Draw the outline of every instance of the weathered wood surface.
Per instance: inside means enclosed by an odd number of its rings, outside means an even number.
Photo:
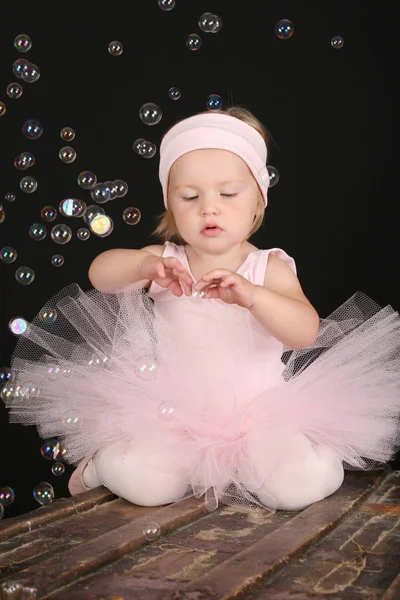
[[[69,600],[222,600],[241,598],[257,600],[400,600],[400,471],[387,470],[368,472],[347,472],[343,485],[335,494],[301,511],[248,511],[222,506],[215,512],[208,513],[202,500],[191,499],[161,508],[135,506],[114,496],[103,487],[71,498],[63,499],[24,515],[0,522],[0,579],[2,600],[46,598]],[[150,541],[144,533],[150,523],[157,523],[162,535]]]

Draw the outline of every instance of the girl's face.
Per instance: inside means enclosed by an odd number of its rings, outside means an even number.
[[[168,203],[173,213],[178,231],[188,244],[213,251],[222,251],[240,244],[245,240],[252,226],[260,193],[257,183],[245,162],[237,155],[229,151],[216,149],[202,149],[187,153],[177,159],[170,170],[168,192]],[[214,236],[208,236],[201,232],[209,221],[221,227],[222,231]]]

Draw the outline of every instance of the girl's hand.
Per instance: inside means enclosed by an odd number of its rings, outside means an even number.
[[[188,296],[192,296],[192,289],[193,281],[191,276],[185,269],[179,260],[173,257],[159,257],[155,256],[146,256],[141,263],[139,270],[140,277],[144,279],[150,279],[163,288],[169,288],[172,293],[176,296],[182,296],[184,292]]]
[[[236,304],[245,308],[251,308],[254,304],[254,291],[255,285],[237,273],[224,269],[214,269],[202,277],[193,287],[194,290],[200,291],[204,290],[208,299],[213,298],[217,298],[229,304]]]

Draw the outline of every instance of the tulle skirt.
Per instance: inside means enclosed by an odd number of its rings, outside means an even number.
[[[75,284],[62,290],[47,303],[18,341],[12,358],[11,369],[15,379],[3,389],[2,396],[10,411],[10,422],[36,426],[42,439],[56,438],[65,450],[65,460],[76,465],[84,458],[112,445],[146,447],[153,442],[168,454],[172,462],[183,456],[190,467],[189,484],[182,498],[190,495],[212,497],[215,503],[258,503],[254,493],[276,465],[291,459],[292,447],[288,440],[301,432],[312,444],[328,447],[347,469],[374,469],[392,459],[400,446],[400,321],[398,313],[389,306],[382,308],[362,293],[355,294],[326,319],[321,319],[318,337],[312,346],[299,350],[284,349],[279,378],[273,377],[270,384],[245,398],[239,397],[253,373],[246,370],[255,335],[242,322],[240,334],[241,348],[227,347],[221,363],[221,347],[201,349],[188,337],[183,341],[175,338],[170,329],[157,322],[152,301],[143,290],[128,289],[116,294],[103,294],[95,290],[84,292]],[[217,362],[221,367],[209,377],[206,366]],[[223,328],[217,334],[223,340]]]

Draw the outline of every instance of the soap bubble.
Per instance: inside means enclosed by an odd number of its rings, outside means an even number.
[[[17,59],[13,64],[13,72],[16,77],[20,79],[22,78],[22,69],[30,63],[25,59],[20,58],[22,59]]]
[[[28,35],[24,34],[21,34],[17,35],[14,41],[14,46],[19,52],[24,53],[28,52],[32,47],[32,41],[30,37]]]
[[[38,139],[42,136],[43,132],[43,128],[41,124],[38,120],[34,119],[29,119],[23,124],[22,129],[22,134],[29,139],[34,140]]]
[[[80,217],[84,215],[87,210],[87,206],[85,202],[84,202],[79,199],[68,198],[61,201],[59,205],[59,211],[61,215],[69,217]]]
[[[29,234],[32,239],[36,241],[41,241],[45,239],[47,235],[47,229],[45,225],[40,223],[33,223],[29,228]]]
[[[108,182],[104,183],[96,183],[90,191],[90,195],[93,200],[99,204],[103,204],[107,202],[111,199],[111,190],[109,185],[107,185]]]
[[[78,185],[83,189],[88,190],[90,190],[97,182],[97,177],[93,172],[89,171],[83,171],[79,173],[77,180]]]
[[[36,64],[32,63],[29,62],[28,64],[24,65],[21,71],[21,77],[24,82],[29,83],[35,83],[39,79],[41,74],[39,68]]]
[[[7,86],[6,91],[7,94],[9,98],[13,99],[17,99],[21,97],[23,93],[23,86],[16,82],[12,82]]]
[[[37,190],[38,185],[37,181],[32,177],[31,176],[27,176],[23,178],[22,178],[20,182],[20,188],[23,192],[28,193],[33,193]]]
[[[161,9],[161,10],[166,11],[164,12],[170,11],[175,8],[176,4],[176,0],[158,0],[158,4]]]
[[[70,410],[63,415],[62,420],[63,427],[64,427],[66,432],[75,432],[79,430],[82,426],[82,419],[81,415],[78,411]]]
[[[14,166],[19,170],[25,170],[31,167],[35,164],[35,158],[33,154],[29,152],[25,152],[17,156],[14,160]]]
[[[93,217],[90,222],[89,226],[92,232],[99,237],[105,237],[109,235],[113,230],[114,225],[113,224],[113,220],[105,214],[101,215],[100,214]]]
[[[202,14],[198,22],[198,25],[201,30],[206,33],[217,33],[222,27],[222,21],[218,16],[208,12]]]
[[[162,118],[162,112],[159,106],[154,103],[149,102],[144,104],[139,111],[139,117],[143,123],[150,126],[158,124]]]
[[[4,115],[6,113],[7,109],[6,104],[5,106],[4,102],[0,101],[0,117]]]
[[[0,260],[7,264],[11,264],[12,263],[16,260],[17,256],[17,251],[13,248],[9,246],[4,246],[0,251]]]
[[[62,255],[58,254],[54,254],[51,259],[51,264],[56,267],[61,267],[64,263],[64,258]]]
[[[278,170],[274,167],[268,164],[267,168],[269,175],[269,187],[273,187],[279,182],[280,176]]]
[[[46,205],[41,209],[41,213],[40,214],[42,219],[48,222],[53,222],[56,218],[58,213],[56,208],[48,205]]]
[[[55,460],[57,456],[59,447],[59,443],[58,440],[54,439],[47,440],[42,443],[40,447],[40,454],[47,460]]]
[[[15,493],[13,489],[11,487],[7,486],[1,486],[0,489],[0,503],[3,507],[9,505],[13,503],[15,499]]]
[[[150,522],[145,525],[145,526],[143,530],[143,534],[147,541],[153,541],[159,538],[161,534],[161,529],[158,523],[154,522]]]
[[[50,234],[51,238],[54,242],[58,244],[63,245],[69,242],[72,236],[72,232],[69,226],[64,224],[60,224],[53,227]]]
[[[281,19],[281,20],[277,22],[274,29],[275,33],[279,39],[287,39],[291,38],[294,33],[294,26],[292,22],[290,20],[286,19]]]
[[[186,41],[186,45],[189,50],[194,51],[199,50],[202,44],[201,37],[197,34],[190,34],[187,39]]]
[[[92,219],[97,215],[103,215],[105,214],[105,210],[100,206],[96,205],[89,205],[86,212],[83,216],[83,221],[88,225],[89,225]]]
[[[339,49],[343,47],[344,45],[344,39],[340,36],[336,36],[331,39],[331,46],[335,49]]]
[[[39,320],[42,322],[47,323],[53,323],[56,321],[57,317],[57,312],[55,308],[47,307],[43,307],[40,311],[38,315]]]
[[[66,146],[62,148],[61,148],[59,152],[59,156],[60,160],[66,164],[69,164],[75,161],[77,154],[75,150],[71,147],[70,146]]]
[[[171,421],[175,419],[176,417],[176,406],[173,402],[165,401],[158,406],[158,414],[161,419],[165,421]]]
[[[16,195],[15,194],[11,192],[7,192],[5,195],[5,200],[9,202],[11,202],[15,201],[16,197]]]
[[[0,367],[0,388],[5,383],[14,381],[15,377],[13,373],[11,371],[9,367]]]
[[[135,225],[140,221],[141,217],[141,213],[139,209],[135,207],[128,207],[123,211],[122,216],[123,220],[129,225]]]
[[[223,105],[223,102],[222,97],[216,94],[212,94],[207,98],[206,105],[207,109],[211,111],[217,111],[221,109]]]
[[[46,505],[50,503],[54,500],[55,496],[53,487],[48,482],[42,482],[33,488],[33,496],[36,501],[41,505]]]
[[[81,241],[87,241],[90,237],[90,231],[86,228],[79,228],[77,232],[77,238]]]
[[[32,283],[34,281],[35,277],[35,273],[31,267],[27,266],[21,266],[16,270],[15,275],[15,280],[22,285],[28,285]]]
[[[52,474],[56,476],[60,476],[64,474],[65,470],[65,468],[64,464],[60,462],[57,462],[52,465],[51,470]]]
[[[137,154],[141,154],[140,153],[141,144],[146,141],[142,138],[137,138],[133,143],[133,149]]]
[[[138,149],[138,154],[143,157],[146,158],[153,158],[156,153],[157,149],[155,144],[151,142],[146,140],[141,140],[140,144],[134,143],[134,147],[136,146]]]
[[[22,335],[27,331],[28,327],[28,323],[24,318],[18,317],[10,320],[8,325],[9,329],[13,334],[17,336]]]
[[[113,188],[116,188],[117,196],[115,197],[120,198],[121,198],[125,196],[128,192],[128,183],[123,180],[119,179],[112,181]]]
[[[170,98],[173,100],[177,100],[181,98],[181,92],[179,88],[175,86],[174,86],[170,88],[168,93]]]
[[[108,51],[110,55],[115,56],[120,56],[123,52],[123,45],[121,42],[117,41],[113,41],[109,43],[108,47]]]
[[[75,138],[75,131],[70,127],[67,126],[61,129],[60,136],[63,141],[70,142],[74,140]]]
[[[134,369],[136,374],[138,378],[142,380],[149,381],[156,379],[159,376],[160,366],[157,362],[152,355],[144,355],[137,358],[134,363]]]

